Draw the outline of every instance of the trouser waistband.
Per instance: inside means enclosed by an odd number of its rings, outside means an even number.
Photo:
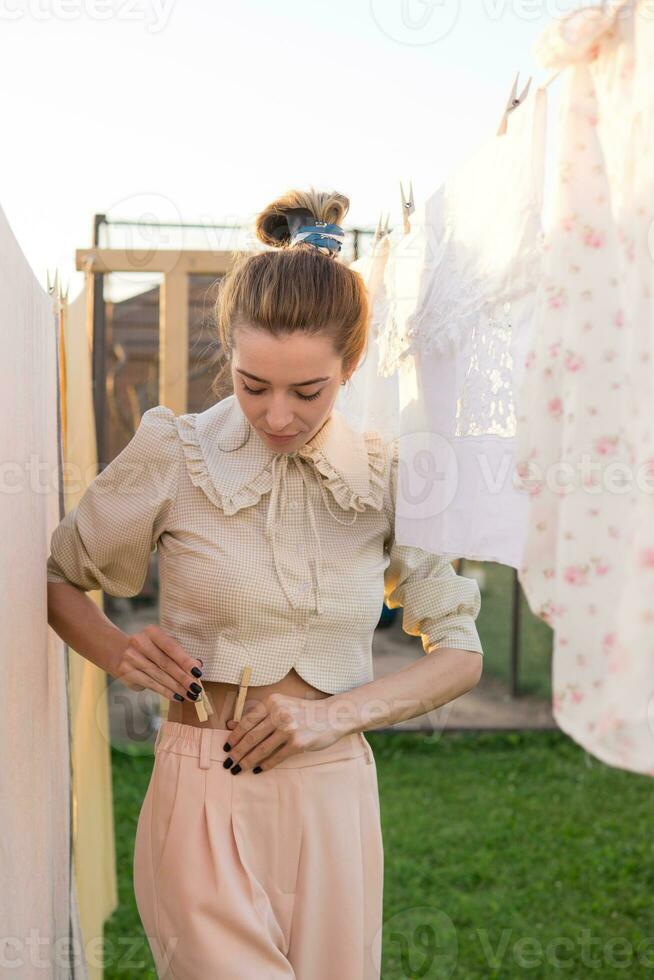
[[[164,751],[198,758],[200,768],[209,768],[212,761],[223,763],[229,754],[223,747],[232,733],[230,729],[207,728],[164,720],[159,729],[155,742],[155,754]],[[331,745],[315,750],[308,750],[293,754],[275,764],[275,768],[294,768],[350,759],[365,756],[367,764],[372,764],[374,760],[371,746],[361,731],[343,736]]]

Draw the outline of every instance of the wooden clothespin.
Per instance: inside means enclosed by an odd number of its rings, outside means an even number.
[[[505,109],[503,113],[497,133],[498,136],[506,134],[509,114],[517,108],[524,100],[528,93],[532,79],[530,76],[525,87],[518,97],[517,91],[519,72],[516,75]]]
[[[558,69],[550,74],[541,87],[544,89],[548,87],[561,73],[564,69]]]
[[[55,281],[51,282],[50,277],[50,272],[51,271],[47,270],[47,290],[48,294],[58,297],[60,292],[59,271],[58,269],[55,269],[55,275],[54,280]]]
[[[195,702],[196,710],[199,720],[203,722],[208,720],[208,717],[214,713],[213,706],[206,690],[202,687],[199,698]]]
[[[373,239],[373,244],[391,232],[389,223],[390,219],[390,213],[387,213],[385,222],[383,222],[383,214],[380,214],[377,227]]]
[[[403,230],[405,234],[410,233],[410,228],[409,217],[415,210],[413,195],[412,181],[411,180],[408,197],[405,196],[402,184],[400,181],[401,202],[403,217]]]
[[[251,667],[248,665],[244,667],[238,693],[238,695],[233,717],[233,720],[240,721],[246,696],[247,688],[249,684],[251,671]]]

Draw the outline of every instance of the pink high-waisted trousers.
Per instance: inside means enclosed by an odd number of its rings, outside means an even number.
[[[384,852],[383,848],[375,758],[363,733],[348,734],[324,749],[300,752],[257,774],[247,768],[234,776],[222,763],[229,753],[222,748],[232,732],[163,721],[157,736],[153,769],[138,819],[133,862],[135,899],[160,979],[178,980],[380,980]]]

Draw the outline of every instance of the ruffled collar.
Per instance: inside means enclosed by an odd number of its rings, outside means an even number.
[[[188,472],[192,481],[227,515],[254,504],[273,488],[274,474],[288,465],[293,456],[308,462],[325,487],[343,510],[363,511],[367,506],[379,511],[383,505],[384,442],[377,432],[358,432],[350,427],[340,412],[335,407],[325,423],[309,442],[293,452],[276,451],[265,444],[252,427],[243,412],[236,396],[232,394],[203,412],[177,416],[175,421],[183,447]]]
[[[297,608],[304,598],[295,593],[284,568],[283,523],[287,497],[285,481],[289,467],[296,466],[306,486],[311,479],[309,472],[313,470],[326,508],[339,524],[352,524],[367,506],[380,511],[383,505],[385,456],[383,438],[376,432],[359,433],[349,426],[336,408],[315,436],[299,449],[291,452],[276,451],[267,446],[252,427],[242,411],[235,395],[230,395],[204,412],[177,416],[175,422],[183,446],[187,469],[193,484],[201,488],[210,500],[228,516],[253,504],[270,491],[265,532],[271,543],[277,576],[291,606]],[[315,609],[319,615],[323,610],[323,549],[319,527],[310,494],[306,495],[308,518],[315,545],[308,554],[315,569]],[[330,495],[344,512],[352,510],[353,514],[341,517],[329,505]]]

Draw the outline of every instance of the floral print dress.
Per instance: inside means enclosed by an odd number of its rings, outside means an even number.
[[[642,3],[618,2],[606,7],[581,9],[553,24],[539,39],[537,54],[543,66],[563,71],[551,211],[547,225],[533,342],[527,354],[518,421],[517,474],[532,500],[520,579],[532,610],[554,630],[553,673],[553,711],[560,727],[595,756],[611,765],[654,776],[654,408],[652,367],[654,262],[652,203],[654,199],[654,22]]]

